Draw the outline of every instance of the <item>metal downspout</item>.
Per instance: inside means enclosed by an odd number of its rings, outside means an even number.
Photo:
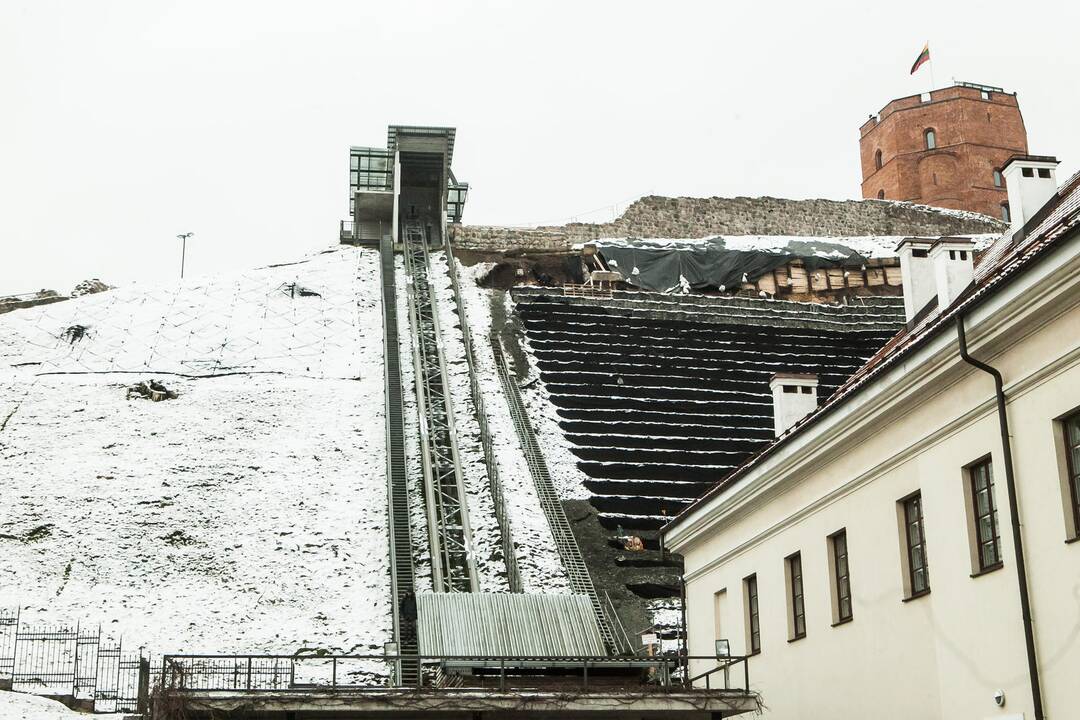
[[[1014,549],[1025,639],[1029,675],[1035,720],[1044,720],[1039,674],[1032,623],[1025,559],[1016,492],[1011,445],[1002,375],[997,369],[972,357],[968,354],[963,314],[959,314],[956,320],[960,356],[967,363],[991,375],[994,379],[997,409],[1000,430]]]

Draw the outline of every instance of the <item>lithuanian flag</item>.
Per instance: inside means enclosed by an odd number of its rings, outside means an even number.
[[[930,55],[929,48],[927,43],[916,59],[910,70],[910,74],[914,74],[922,65],[930,60]]]

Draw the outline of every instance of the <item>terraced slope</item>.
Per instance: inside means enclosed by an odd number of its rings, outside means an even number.
[[[819,377],[819,398],[828,397],[903,325],[902,303],[892,298],[869,298],[859,306],[830,306],[724,298],[681,298],[645,293],[614,293],[611,298],[566,297],[550,289],[526,288],[513,293],[531,353],[556,411],[559,425],[578,460],[602,523],[609,529],[654,530],[773,437],[773,413],[769,378],[776,372],[816,373]]]

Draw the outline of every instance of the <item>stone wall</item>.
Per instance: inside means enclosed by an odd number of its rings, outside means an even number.
[[[62,296],[51,290],[43,290],[35,294],[6,297],[0,297],[0,314],[10,312],[15,310],[27,308],[64,301],[70,299],[66,296]]]
[[[621,217],[609,223],[597,224],[579,223],[523,229],[492,226],[452,225],[451,238],[459,247],[492,250],[519,248],[534,250],[565,250],[573,244],[604,237],[696,238],[711,235],[790,235],[826,237],[886,235],[944,235],[1003,232],[1008,226],[990,217],[903,203],[875,201],[792,200],[767,197],[703,198],[646,196],[631,204]]]

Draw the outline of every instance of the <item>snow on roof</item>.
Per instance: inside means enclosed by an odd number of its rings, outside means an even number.
[[[924,317],[913,328],[902,330],[873,356],[819,407],[716,483],[709,491],[686,508],[663,528],[664,533],[686,522],[706,503],[721,495],[753,473],[756,467],[773,455],[784,450],[794,439],[815,431],[816,424],[829,413],[841,407],[863,390],[882,380],[884,372],[922,347],[939,332],[950,327],[955,319],[1000,291],[1012,280],[1033,268],[1042,257],[1059,243],[1074,237],[1080,224],[1080,184],[1075,176],[1069,179],[1044,206],[1030,228],[1025,226],[1021,232],[1004,235],[990,247],[975,268],[974,282],[949,306]]]
[[[781,254],[808,255],[831,259],[842,259],[850,255],[845,249],[851,250],[865,258],[878,258],[897,257],[896,247],[906,236],[803,236],[747,235],[737,236],[713,235],[700,238],[634,238],[630,237],[602,238],[591,242],[600,247],[629,247],[647,249],[689,249],[706,245],[717,246],[727,250],[747,252],[752,251]],[[977,251],[988,247],[1000,234],[985,234],[965,235],[974,241]],[[582,243],[575,248],[583,248]]]
[[[305,645],[360,652],[379,649],[390,636],[383,419],[382,337],[377,252],[342,247],[296,263],[177,283],[141,284],[0,316],[0,453],[6,468],[4,503],[0,503],[0,607],[20,605],[23,623],[59,622],[101,624],[105,632],[158,652],[292,652]],[[180,396],[160,403],[127,396],[127,386],[152,378]]]

